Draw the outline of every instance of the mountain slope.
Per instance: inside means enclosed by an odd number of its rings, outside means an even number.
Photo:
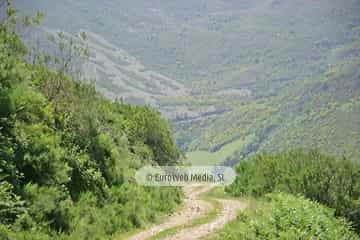
[[[143,0],[129,1],[81,2],[68,1],[64,4],[53,1],[36,0],[31,3],[20,1],[16,5],[26,12],[38,10],[48,13],[44,25],[53,29],[62,29],[74,35],[81,29],[95,33],[103,38],[100,42],[98,37],[90,37],[95,54],[91,59],[97,71],[99,89],[111,98],[125,96],[129,102],[140,104],[151,104],[172,121],[176,134],[177,144],[187,152],[202,151],[214,153],[215,162],[222,162],[227,159],[229,164],[260,150],[277,151],[289,148],[315,148],[356,159],[359,155],[357,146],[360,136],[358,124],[359,66],[360,5],[358,1],[323,0],[317,1],[251,0],[171,1],[158,0],[150,2]],[[154,72],[155,78],[149,77]]]
[[[112,239],[114,234],[127,232],[158,220],[158,216],[171,212],[181,201],[181,191],[177,188],[152,188],[140,186],[134,180],[135,171],[144,165],[173,165],[181,162],[181,153],[173,141],[168,122],[160,117],[159,113],[146,107],[132,106],[117,102],[112,102],[96,92],[93,85],[70,79],[60,72],[52,71],[42,66],[24,62],[25,47],[17,36],[13,34],[11,25],[3,22],[0,26],[0,185],[0,239]]]

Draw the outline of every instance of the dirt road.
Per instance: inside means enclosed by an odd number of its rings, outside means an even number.
[[[214,207],[212,204],[199,198],[199,194],[212,190],[211,186],[196,187],[192,186],[186,186],[184,190],[186,197],[184,207],[180,210],[172,215],[162,224],[156,225],[127,239],[130,240],[143,240],[148,239],[167,229],[177,226],[191,223],[192,221],[204,216],[211,211]],[[220,199],[214,199],[220,203],[222,207],[221,211],[215,219],[207,223],[183,229],[170,236],[165,237],[164,240],[180,240],[199,239],[207,235],[224,226],[228,222],[236,218],[237,211],[245,208],[246,204],[238,200]]]

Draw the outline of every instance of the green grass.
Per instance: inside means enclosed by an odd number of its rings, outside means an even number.
[[[212,165],[219,164],[223,163],[226,159],[230,157],[240,150],[244,148],[244,146],[253,138],[253,134],[244,138],[242,138],[230,143],[225,145],[219,150],[215,152],[203,151],[198,151],[188,152],[186,156],[187,158],[187,162],[192,164],[193,165]]]
[[[226,192],[225,191],[224,187],[216,187],[211,190],[211,191],[204,193],[204,195],[206,198],[217,199],[238,199],[238,198],[233,196]]]

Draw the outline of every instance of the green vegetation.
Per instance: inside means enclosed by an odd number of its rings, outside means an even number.
[[[359,81],[360,73],[359,42],[360,30],[360,5],[357,0],[341,0],[309,2],[274,0],[213,0],[158,2],[124,0],[122,4],[95,1],[60,3],[54,0],[34,0],[30,2],[20,1],[15,5],[29,14],[34,8],[43,11],[49,16],[44,21],[47,29],[61,29],[74,35],[81,29],[96,33],[105,39],[90,37],[93,44],[90,54],[95,62],[93,66],[100,74],[96,84],[109,97],[124,96],[127,101],[137,104],[150,104],[158,109],[173,122],[177,144],[187,152],[215,153],[224,146],[242,139],[247,140],[228,156],[209,156],[212,162],[224,162],[234,166],[239,160],[259,151],[280,152],[295,148],[317,148],[334,156],[356,159],[360,158],[360,126]],[[161,77],[149,77],[150,73],[144,70],[156,71]],[[24,36],[31,46],[35,45],[37,40]],[[161,81],[167,75],[174,81]],[[127,62],[130,67],[126,68],[123,62]]]
[[[215,152],[201,151],[188,152],[187,155],[187,161],[193,165],[209,165],[220,164],[224,162],[235,154],[241,149],[243,148],[245,144],[248,144],[253,136],[248,136],[248,139],[241,139],[237,140],[225,145]]]
[[[315,202],[313,202],[302,197],[295,197],[291,195],[282,193],[267,195],[267,202],[263,203],[259,203],[249,208],[239,215],[237,219],[213,236],[208,238],[210,240],[220,239],[233,240],[241,239],[248,240],[283,240],[287,239],[298,240],[308,240],[312,239],[327,240],[336,240],[340,239],[349,240],[358,240],[359,238],[355,233],[350,230],[349,226],[344,219],[339,219],[334,216],[334,211]]]
[[[160,114],[145,107],[136,107],[109,101],[97,93],[93,85],[73,80],[67,77],[63,73],[52,71],[42,66],[28,64],[23,59],[27,51],[24,45],[14,33],[15,9],[9,8],[7,21],[2,22],[0,28],[0,239],[18,240],[25,239],[111,239],[113,235],[141,227],[150,222],[156,221],[161,214],[170,213],[181,201],[181,191],[176,188],[152,188],[137,186],[133,176],[136,169],[146,164],[166,164],[171,165],[179,163],[182,156],[173,141],[168,123],[160,117]]]
[[[307,198],[320,203],[334,209],[335,215],[344,217],[351,222],[354,228],[360,232],[360,164],[344,159],[339,159],[321,154],[315,151],[307,153],[296,151],[276,155],[262,154],[256,155],[253,159],[245,161],[241,161],[237,167],[238,176],[234,183],[226,189],[235,196],[246,196],[261,197],[269,193],[280,191],[297,195],[300,194]]]
[[[224,102],[229,110],[224,113],[211,118],[193,121],[175,123],[177,131],[176,135],[178,143],[184,147],[190,152],[200,151],[213,153],[232,145],[239,139],[245,139],[244,144],[235,148],[232,155],[225,157],[226,162],[232,165],[254,153],[263,151],[270,152],[281,152],[296,148],[310,149],[315,148],[338,157],[344,157],[357,161],[360,155],[358,146],[360,142],[360,101],[359,75],[360,57],[352,57],[349,53],[347,60],[338,62],[331,69],[318,76],[307,79],[294,85],[275,95],[258,99],[239,99],[240,104],[233,101]],[[223,157],[217,159],[225,161]]]
[[[335,0],[330,4],[325,0],[307,3],[271,0],[267,1],[255,0],[228,1],[212,0],[211,2],[203,0],[195,2],[188,0],[172,2],[149,2],[145,0],[126,0],[120,5],[115,2],[100,2],[93,0],[86,2],[70,2],[64,5],[56,1],[36,0],[32,2],[18,1],[17,6],[29,15],[34,8],[44,12],[50,17],[44,19],[46,26],[75,33],[84,27],[99,34],[109,41],[126,50],[140,59],[149,67],[172,76],[191,86],[194,80],[204,79],[210,82],[217,81],[209,88],[240,87],[248,83],[255,83],[254,88],[269,88],[270,92],[294,80],[301,80],[319,71],[326,60],[323,56],[337,44],[342,44],[358,36],[359,16],[359,6],[357,0],[350,0],[345,3],[340,0]],[[65,17],[62,12],[68,13]]]
[[[71,1],[66,4],[60,1],[36,0],[16,3],[17,7],[27,11],[36,8],[47,13],[46,28],[39,26],[34,37],[22,28],[14,28],[16,10],[10,7],[0,29],[0,239],[105,239],[133,231],[157,220],[159,215],[171,212],[181,201],[181,192],[175,188],[146,188],[135,185],[133,176],[136,169],[146,164],[174,165],[183,157],[171,137],[169,124],[148,107],[126,105],[122,99],[138,104],[152,104],[173,121],[177,145],[189,152],[188,161],[199,165],[224,163],[234,165],[241,161],[237,168],[239,175],[227,191],[235,196],[267,197],[270,192],[284,192],[269,195],[268,202],[251,209],[218,234],[220,239],[296,239],[358,239],[351,229],[360,232],[360,64],[360,5],[358,0],[309,1],[259,0],[194,0],[172,1],[124,0],[122,5],[112,1]],[[87,43],[94,49],[88,53],[93,63],[85,72],[98,72],[97,89],[113,99],[120,95],[125,98],[112,102],[96,92],[94,84],[75,81],[69,78],[81,73],[72,70],[83,64],[75,52],[87,49]],[[62,55],[69,51],[75,62],[75,67],[63,56],[53,58],[37,53],[49,50],[57,51],[58,44]],[[45,34],[60,28],[68,33],[48,44]],[[78,39],[75,35],[82,28],[95,32],[88,41]],[[335,157],[314,152],[293,152],[278,154],[296,148],[308,150],[316,148]],[[24,17],[24,25],[37,24],[42,16],[35,18]],[[15,29],[33,50],[30,54],[15,33]],[[212,218],[212,214],[192,224],[199,224]],[[30,56],[33,64],[23,61]],[[263,151],[273,153],[253,155]]]

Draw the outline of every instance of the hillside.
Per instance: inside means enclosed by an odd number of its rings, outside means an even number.
[[[96,69],[98,89],[110,97],[123,96],[128,103],[148,104],[156,108],[173,123],[177,144],[191,155],[214,159],[213,163],[227,161],[230,165],[256,151],[279,151],[289,148],[318,148],[326,152],[355,159],[359,156],[358,144],[360,140],[359,117],[359,73],[360,5],[357,1],[323,0],[317,1],[249,0],[175,1],[171,2],[159,0],[150,2],[143,0],[115,2],[111,1],[100,2],[94,1],[61,3],[54,1],[37,0],[32,2],[18,1],[15,5],[26,13],[40,10],[47,14],[43,25],[52,31],[63,30],[75,36],[82,30],[88,33],[93,53],[91,69]]]
[[[234,239],[259,240],[291,239],[358,240],[360,231],[360,5],[358,0],[287,1],[283,0],[188,0],[180,1],[152,0],[58,1],[52,0],[0,1],[0,240],[103,240],[112,239],[145,240]],[[232,165],[225,168],[217,164]]]
[[[190,149],[209,149],[216,152],[222,151],[223,147],[239,141],[245,142],[233,158],[228,156],[228,160],[245,158],[247,154],[257,151],[283,151],[294,148],[304,148],[308,149],[315,148],[325,152],[358,160],[360,151],[355,147],[359,145],[360,137],[359,106],[360,86],[360,56],[350,56],[360,49],[351,49],[351,54],[346,55],[337,63],[332,65],[325,73],[297,83],[290,88],[285,89],[277,95],[255,99],[238,105],[228,112],[217,118],[198,123],[196,133],[201,132],[197,140],[191,142]],[[339,52],[343,47],[333,50]]]
[[[145,107],[127,105],[123,103],[109,100],[97,93],[93,84],[73,80],[63,74],[39,65],[28,64],[24,60],[27,49],[14,33],[13,21],[0,22],[0,187],[0,239],[16,240],[23,239],[113,239],[114,236],[140,228],[150,223],[158,221],[160,217],[174,210],[181,202],[181,191],[177,188],[147,188],[136,184],[134,177],[135,171],[145,165],[172,165],[180,163],[182,154],[173,140],[168,122],[157,112]],[[14,20],[14,14],[9,12],[9,18]],[[28,19],[32,22],[37,20]]]

